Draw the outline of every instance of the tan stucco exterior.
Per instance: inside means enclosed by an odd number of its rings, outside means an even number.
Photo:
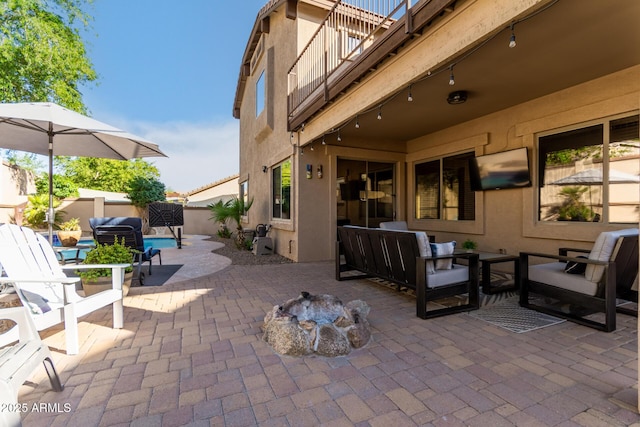
[[[209,204],[219,201],[225,202],[238,196],[238,176],[234,175],[220,180],[206,186],[193,190],[186,195],[186,202],[187,206],[205,207]]]
[[[450,113],[468,117],[444,126],[428,125],[435,130],[404,138],[392,135],[411,135],[404,129],[388,132],[396,124],[381,120],[386,129],[378,133],[371,130],[376,120],[366,122],[369,133],[355,133],[353,124],[384,105],[385,116],[399,117],[407,108],[425,108],[425,121],[435,111],[452,107],[435,105],[436,98],[429,104],[404,104],[391,99],[410,84],[430,77],[430,73],[473,53],[477,65],[497,74],[494,89],[499,92],[502,64],[496,62],[496,70],[491,68],[494,51],[480,49],[484,42],[517,20],[540,11],[539,28],[571,5],[567,2],[491,0],[456,1],[455,11],[442,16],[347,90],[318,111],[301,127],[289,131],[287,120],[287,73],[314,28],[327,12],[316,3],[300,0],[296,19],[285,17],[285,1],[269,15],[269,33],[262,33],[263,53],[236,102],[240,106],[240,183],[246,181],[254,204],[247,218],[247,226],[270,222],[277,252],[298,261],[328,260],[334,258],[337,215],[337,179],[344,173],[338,170],[338,159],[393,163],[394,167],[395,199],[395,218],[408,220],[410,228],[426,230],[440,240],[474,238],[482,250],[515,253],[524,250],[555,251],[560,244],[588,247],[600,232],[615,227],[611,225],[544,223],[536,221],[535,173],[533,188],[475,193],[476,218],[472,221],[415,220],[413,164],[433,158],[474,150],[477,156],[522,147],[530,148],[531,171],[535,171],[537,134],[625,113],[637,114],[640,107],[640,67],[636,54],[616,71],[573,76],[554,75],[555,82],[535,96],[535,88],[522,86],[522,93],[513,93],[513,99],[524,99],[508,105],[508,96],[500,99],[504,106],[484,113],[466,113],[464,109],[473,108],[473,98]],[[287,158],[292,159],[292,218],[287,220],[272,219],[270,209],[271,169]],[[267,69],[267,106],[261,116],[255,117],[255,85],[259,70]],[[439,78],[444,83],[426,83],[423,94],[437,93],[442,99],[450,89],[444,72]],[[527,30],[528,35],[537,33],[533,19],[518,25]],[[465,75],[462,65],[456,65],[467,84],[473,87],[473,76]],[[629,28],[629,38],[640,42],[639,30]],[[611,60],[595,48],[589,55],[603,55],[602,61]],[[543,55],[543,46],[537,46],[531,54]],[[336,139],[337,129],[343,129],[342,142]],[[312,165],[312,179],[306,176],[307,165]],[[476,98],[491,97],[491,93],[478,93]],[[603,14],[614,13],[601,3]],[[324,173],[321,179],[316,173],[320,165]],[[523,50],[527,48],[524,40],[517,46]],[[599,4],[590,1],[590,7],[597,9]]]
[[[35,192],[35,178],[34,174],[2,160],[0,163],[0,205],[17,205],[26,202],[28,195]]]

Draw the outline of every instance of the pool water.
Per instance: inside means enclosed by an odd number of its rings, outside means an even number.
[[[172,238],[156,237],[144,237],[144,245],[145,249],[152,247],[157,249],[168,248],[173,248],[177,247],[176,240]],[[76,257],[76,250],[74,249],[59,251],[65,259],[70,259]],[[93,245],[95,241],[91,238],[83,238],[77,243],[80,245]],[[88,249],[80,249],[78,256],[80,259],[84,259]],[[59,242],[55,243],[57,239],[54,239],[54,246],[60,246]]]

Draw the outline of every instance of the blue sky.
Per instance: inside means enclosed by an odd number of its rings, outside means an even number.
[[[169,158],[148,158],[161,171],[161,180],[169,189],[185,192],[238,173],[238,121],[231,116],[241,58],[258,12],[268,0],[186,0],[179,2],[167,0],[96,0],[88,10],[94,18],[92,29],[83,35],[88,54],[99,77],[98,82],[82,88],[84,101],[92,117],[156,142]]]

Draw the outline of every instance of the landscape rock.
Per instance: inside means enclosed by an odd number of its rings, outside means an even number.
[[[344,305],[337,297],[330,295],[312,295],[307,292],[303,292],[296,298],[291,299],[279,306],[275,306],[264,316],[264,324],[262,328],[264,332],[263,339],[270,344],[274,351],[282,355],[297,356],[302,356],[314,354],[329,357],[343,356],[349,354],[352,348],[360,348],[366,345],[371,339],[370,325],[367,319],[370,309],[366,302],[359,300],[352,301]]]

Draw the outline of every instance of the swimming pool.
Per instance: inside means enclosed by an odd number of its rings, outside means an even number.
[[[174,248],[178,246],[175,239],[167,237],[144,237],[144,245],[145,249],[152,247],[157,249],[168,248]],[[89,249],[80,249],[79,251],[75,249],[71,249],[67,250],[56,251],[62,255],[63,259],[70,259],[75,258],[77,253],[78,258],[84,260],[86,253]],[[94,245],[94,240],[91,238],[83,238],[77,243],[80,245]],[[61,246],[59,242],[55,242],[58,239],[54,239],[54,246],[57,247]]]

